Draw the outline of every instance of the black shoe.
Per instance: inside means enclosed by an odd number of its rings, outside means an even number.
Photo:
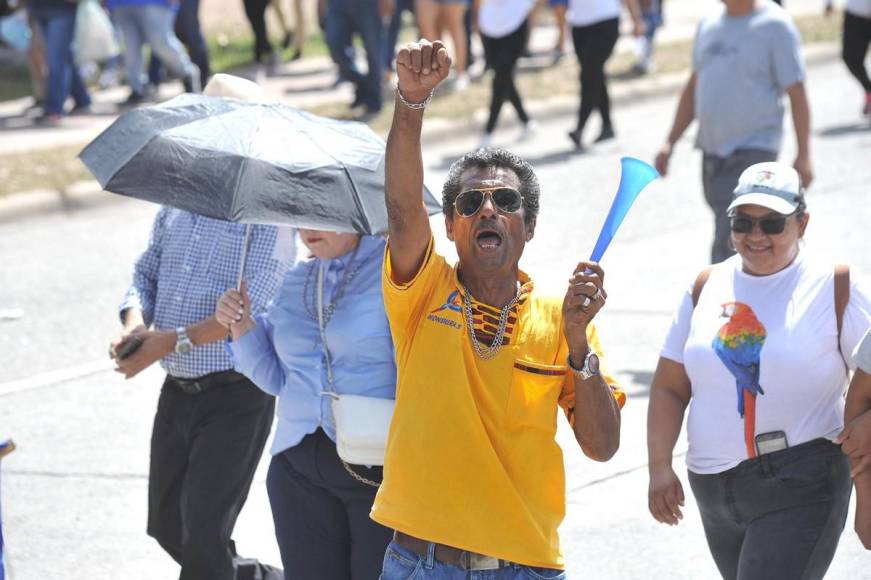
[[[302,50],[300,49],[295,49],[288,60],[291,62],[298,60],[302,57]]]
[[[285,50],[286,49],[291,45],[293,41],[294,35],[293,31],[288,31],[285,36],[282,42],[282,46]]]
[[[140,104],[145,101],[145,97],[143,94],[131,91],[130,95],[128,97],[122,104],[126,106],[135,106]]]
[[[602,128],[600,135],[596,138],[594,142],[597,143],[603,142],[615,138],[615,133],[612,127],[608,126]]]
[[[581,134],[579,130],[575,130],[568,133],[568,136],[573,143],[576,149],[582,149],[581,140]]]

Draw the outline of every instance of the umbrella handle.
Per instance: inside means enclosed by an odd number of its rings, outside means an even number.
[[[237,280],[237,288],[241,293],[241,288],[243,279],[249,246],[249,243],[252,225],[250,224],[246,224],[245,236],[242,249]]]

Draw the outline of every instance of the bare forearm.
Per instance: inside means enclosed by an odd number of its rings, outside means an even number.
[[[694,97],[696,78],[694,74],[684,88],[679,100],[678,106],[672,126],[668,136],[667,140],[670,145],[674,145],[681,137],[695,118],[694,101]]]
[[[597,461],[608,461],[619,449],[621,420],[620,410],[609,386],[601,376],[597,375],[583,381],[575,377],[574,434],[585,455]]]
[[[188,336],[194,345],[200,345],[226,339],[228,333],[227,328],[220,324],[214,316],[210,316],[186,328]]]
[[[139,327],[145,327],[143,312],[137,308],[128,308],[122,312],[123,325],[126,330],[130,330]]]
[[[681,428],[686,407],[686,403],[671,391],[653,388],[651,392],[648,410],[648,463],[650,469],[666,466],[671,466],[673,453]]]
[[[809,148],[810,122],[810,110],[805,89],[802,82],[788,89],[788,93],[790,100],[792,118],[795,130],[798,155],[807,157],[810,153]]]

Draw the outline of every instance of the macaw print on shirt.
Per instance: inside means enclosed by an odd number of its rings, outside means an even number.
[[[760,372],[760,357],[767,333],[750,306],[739,302],[730,302],[722,305],[721,317],[729,319],[719,330],[713,341],[712,346],[717,355],[736,380],[737,404],[737,411],[744,420],[744,429],[745,443],[749,459],[755,456],[755,422],[756,396],[765,394],[759,382]]]

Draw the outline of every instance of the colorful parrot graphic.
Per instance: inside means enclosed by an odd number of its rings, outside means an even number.
[[[766,337],[766,330],[757,318],[751,307],[739,302],[730,302],[722,305],[721,317],[730,318],[719,330],[713,341],[712,346],[717,355],[736,380],[737,400],[737,411],[744,420],[745,443],[749,458],[755,457],[755,406],[757,394],[765,394],[759,382],[760,372],[760,356]]]

